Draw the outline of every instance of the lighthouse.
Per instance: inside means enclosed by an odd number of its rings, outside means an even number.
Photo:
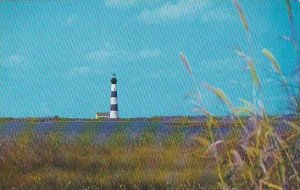
[[[114,73],[111,79],[111,94],[110,109],[110,113],[109,117],[112,119],[116,119],[119,118],[118,111],[117,94],[117,81],[116,76]]]

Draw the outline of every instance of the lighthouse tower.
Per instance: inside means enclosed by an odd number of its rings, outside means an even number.
[[[117,95],[117,81],[116,76],[114,73],[111,79],[111,94],[110,111],[110,117],[111,119],[115,119],[119,118],[118,112]]]

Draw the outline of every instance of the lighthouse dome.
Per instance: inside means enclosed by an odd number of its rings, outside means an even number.
[[[111,84],[116,84],[117,82],[116,75],[114,73],[111,80]]]

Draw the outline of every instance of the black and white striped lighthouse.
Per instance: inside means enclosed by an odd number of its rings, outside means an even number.
[[[110,117],[111,119],[115,119],[119,118],[118,111],[117,94],[117,81],[116,76],[114,73],[111,79],[111,94],[110,111]]]

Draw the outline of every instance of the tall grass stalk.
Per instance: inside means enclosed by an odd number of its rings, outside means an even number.
[[[289,42],[293,45],[296,55],[296,60],[297,66],[295,69],[294,76],[295,74],[296,82],[298,83],[298,87],[297,85],[296,89],[293,87],[290,88],[293,89],[293,93],[296,97],[296,92],[294,91],[298,90],[298,94],[296,100],[297,104],[296,106],[296,110],[298,113],[299,115],[300,109],[300,84],[299,86],[300,80],[300,49],[299,45],[300,35],[300,29],[295,26],[294,17],[293,6],[291,5],[298,3],[297,1],[285,0],[286,8],[287,8],[288,20],[290,29],[290,33],[288,37],[287,38]],[[298,32],[297,30],[298,28]]]
[[[295,110],[297,107],[298,106],[296,100],[294,96],[296,94],[291,93],[290,88],[291,90],[289,82],[286,79],[282,72],[281,67],[274,55],[267,49],[263,49],[262,51],[263,53],[269,60],[272,64],[274,71],[278,74],[282,81],[283,85],[284,88],[287,95],[289,99],[290,105],[291,105],[293,110]]]
[[[221,162],[219,157],[217,153],[216,146],[218,146],[218,145],[220,141],[215,141],[215,139],[214,135],[212,131],[212,128],[217,126],[214,126],[215,121],[213,116],[211,115],[210,114],[204,106],[202,106],[202,98],[201,100],[198,104],[200,107],[199,111],[200,111],[205,114],[208,118],[208,122],[207,124],[209,136],[209,140],[211,144],[207,148],[207,152],[212,152],[214,158],[215,158],[217,166],[217,173],[219,178],[220,184],[219,182],[221,189],[225,189],[227,188],[227,184],[226,184],[224,179],[224,175],[221,168]],[[216,88],[208,84],[203,85],[209,90],[213,92],[220,100],[224,102],[227,106],[231,108],[233,107],[231,102],[222,90],[218,88]],[[187,59],[183,53],[180,53],[180,57],[182,61],[186,67],[188,72],[189,72],[193,79],[194,83],[196,86],[198,92],[200,95],[200,90],[198,86],[195,78],[192,72],[191,66],[187,60]]]
[[[194,85],[195,88],[197,93],[196,96],[197,102],[200,106],[202,103],[202,95],[200,91],[200,89],[196,80],[195,76],[194,76],[192,68],[188,60],[183,52],[181,52],[180,55],[181,60],[184,64],[193,81]]]
[[[252,58],[250,57],[252,56],[246,56],[248,57],[244,57],[251,75],[252,81],[252,89],[253,103],[256,107],[260,107],[259,102],[264,102],[262,93],[261,88],[261,83],[258,75],[256,69],[256,67]],[[246,15],[242,8],[241,4],[237,1],[239,0],[233,0],[233,2],[238,12],[241,19],[241,21],[244,27],[246,36],[246,40],[248,44],[250,50],[250,54],[254,55],[253,54],[254,49],[253,48],[253,43],[251,39],[251,35],[249,27],[249,24],[246,18]],[[257,99],[260,98],[260,100]],[[255,115],[254,118],[256,117]],[[258,98],[257,96],[258,94]]]

